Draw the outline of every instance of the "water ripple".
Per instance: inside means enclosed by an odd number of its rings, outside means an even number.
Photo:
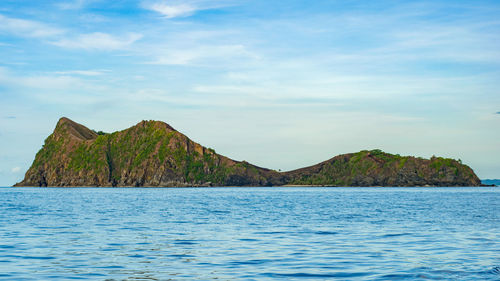
[[[0,280],[214,280],[326,280],[500,280],[500,189],[490,188],[208,188],[129,189],[93,188],[60,189],[56,188],[0,188]]]

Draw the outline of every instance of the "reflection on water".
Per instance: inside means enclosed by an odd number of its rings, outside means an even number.
[[[445,279],[450,280],[500,280],[500,189],[496,188],[227,188],[105,189],[83,188],[73,189],[51,188],[0,188],[0,278],[16,280],[78,279],[117,280],[129,279],[148,280],[267,280],[271,279],[292,280],[302,279],[411,280]]]

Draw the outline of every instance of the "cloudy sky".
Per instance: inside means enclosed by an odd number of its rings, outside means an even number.
[[[321,1],[289,0],[285,1],[251,0],[218,1],[188,0],[101,1],[97,0],[58,1],[30,1],[2,0],[0,4],[0,185],[11,185],[20,180],[59,118],[65,116],[96,130],[113,131],[124,129],[146,119],[165,121],[194,140],[236,160],[245,160],[268,168],[288,170],[314,164],[339,154],[377,148],[388,152],[425,157],[435,155],[460,159],[474,169],[480,178],[500,178],[500,1]]]

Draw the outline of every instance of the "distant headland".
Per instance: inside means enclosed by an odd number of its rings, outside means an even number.
[[[48,136],[22,181],[14,186],[53,186],[78,187],[82,186],[105,187],[173,187],[196,186],[480,186],[481,182],[472,169],[459,161],[447,158],[435,157],[428,159],[390,154],[379,150],[365,150],[336,156],[328,160],[312,166],[286,172],[281,172],[256,166],[244,161],[235,161],[193,141],[164,122],[156,121],[142,121],[133,127],[113,133],[96,132],[63,116],[58,122],[52,134]]]

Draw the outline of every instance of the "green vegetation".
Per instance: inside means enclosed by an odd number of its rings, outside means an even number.
[[[98,131],[92,130],[95,134],[100,135],[105,135],[109,133],[107,133],[102,131]]]
[[[437,157],[433,156],[431,159],[430,167],[436,170],[440,170],[443,166],[448,167],[455,167],[454,162],[456,162],[455,160],[447,158]]]
[[[69,163],[68,168],[76,171],[85,170],[100,170],[104,169],[107,165],[105,154],[105,146],[101,142],[97,143],[95,142],[91,145],[84,143],[81,144],[71,153],[70,158],[71,159]]]
[[[69,120],[61,120],[53,133],[46,139],[42,148],[37,154],[32,166],[26,175],[25,184],[72,185],[117,185],[121,186],[166,185],[270,185],[296,184],[301,185],[371,186],[440,184],[473,185],[479,181],[470,168],[452,159],[437,157],[425,159],[386,153],[378,149],[362,151],[355,153],[341,155],[316,165],[291,172],[281,173],[256,167],[245,161],[237,162],[217,154],[213,149],[200,146],[164,123],[152,121],[144,121],[129,129],[112,133],[94,132]]]
[[[36,169],[44,165],[54,165],[57,159],[57,155],[60,150],[61,152],[64,142],[64,138],[58,138],[57,140],[53,133],[45,140],[41,150],[37,153],[34,161],[31,167]]]
[[[408,181],[417,182],[422,182],[434,176],[435,173],[438,178],[442,179],[451,174],[457,178],[460,174],[458,167],[460,165],[456,160],[438,157],[434,157],[429,160],[396,154],[389,154],[375,148],[375,150],[364,150],[357,153],[348,154],[323,164],[322,168],[319,172],[311,173],[304,173],[297,177],[292,178],[291,184],[320,185],[341,185],[345,186],[360,185],[385,185],[389,182],[400,182],[406,175]],[[435,172],[428,171],[426,169],[427,165]]]

